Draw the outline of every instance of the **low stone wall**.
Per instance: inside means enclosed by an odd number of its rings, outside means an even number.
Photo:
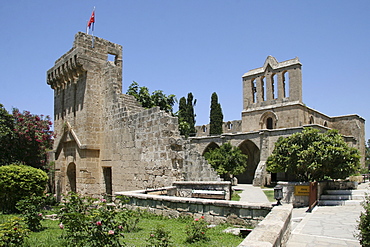
[[[129,198],[127,205],[128,208],[137,209],[143,209],[156,214],[172,217],[190,216],[196,218],[203,216],[207,222],[216,224],[228,222],[228,223],[238,225],[246,225],[255,226],[266,217],[273,207],[268,203],[263,204],[221,200],[203,199],[194,198],[147,194],[145,190],[137,190],[139,191],[117,192],[116,195],[123,195]]]
[[[285,245],[289,238],[291,233],[291,222],[292,212],[293,206],[288,204],[289,205],[276,206],[272,209],[270,213],[266,216],[264,220],[260,222],[246,238],[242,242],[238,247],[266,247],[285,246]]]
[[[305,185],[309,187],[309,182],[278,182],[278,184],[283,186],[283,198],[280,202],[287,204],[291,204],[295,207],[309,207],[309,196],[299,196],[295,195],[295,186]],[[332,190],[342,190],[357,189],[358,185],[358,181],[335,181],[330,180],[326,181],[322,181],[318,182],[317,193],[318,200],[322,194],[327,190],[331,189]]]
[[[294,208],[295,207],[304,207],[308,206],[309,202],[309,196],[299,196],[295,195],[295,186],[309,186],[309,182],[278,182],[278,185],[282,185],[283,187],[283,199],[280,201],[284,204],[292,204]]]
[[[231,197],[231,182],[227,181],[176,181],[178,182],[173,182],[173,186],[175,186],[177,191],[176,192],[176,196],[181,197],[192,197],[192,191],[195,190],[199,190],[220,191],[224,191],[225,193],[225,199],[230,201]]]

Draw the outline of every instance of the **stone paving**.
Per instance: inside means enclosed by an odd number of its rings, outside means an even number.
[[[292,234],[286,246],[291,247],[331,246],[361,246],[358,240],[354,235],[359,232],[356,229],[358,224],[357,222],[363,209],[361,205],[357,204],[358,205],[344,206],[319,206],[315,207],[312,213],[306,213],[306,208],[297,208],[293,209],[292,222]],[[358,189],[369,189],[369,183],[361,183]]]
[[[359,242],[355,237],[357,221],[359,217],[362,207],[359,205],[355,206],[321,206],[317,207],[310,213],[301,214],[303,217],[302,221],[297,224],[292,224],[293,230],[290,238],[286,246],[291,247],[331,246],[360,246]],[[293,209],[293,215],[293,220],[297,218],[297,212],[294,211],[298,211],[302,212],[302,209]]]
[[[361,246],[357,238],[355,237],[357,224],[360,214],[363,209],[361,205],[353,205],[349,206],[316,206],[310,214],[306,212],[307,208],[294,208],[292,215],[292,233],[290,238],[287,243],[286,247],[306,247],[329,246],[333,247],[350,246]],[[241,198],[241,201],[254,202],[268,202],[267,198],[264,194],[261,188],[250,185],[241,184],[232,188],[237,189],[241,189],[244,191],[240,194]],[[364,183],[359,185],[359,189],[365,189],[369,190],[369,183]]]

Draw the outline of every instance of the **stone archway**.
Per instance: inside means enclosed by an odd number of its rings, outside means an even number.
[[[202,154],[203,157],[204,155],[204,154],[208,152],[217,148],[219,148],[219,145],[214,142],[211,142],[211,144],[210,142],[204,150]]]
[[[260,160],[260,151],[258,147],[251,141],[249,140],[244,140],[239,146],[242,152],[248,156],[247,164],[247,168],[245,172],[242,174],[236,176],[238,180],[238,183],[251,184],[253,183],[253,181],[255,174],[256,169]]]
[[[68,180],[67,187],[67,191],[77,192],[76,189],[76,167],[75,163],[70,163],[67,168],[67,176]]]

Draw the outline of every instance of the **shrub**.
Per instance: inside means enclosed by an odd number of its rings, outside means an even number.
[[[25,238],[28,237],[28,229],[25,229],[25,228],[20,218],[16,217],[13,217],[4,223],[0,225],[0,247],[8,247],[15,246],[13,247],[20,246],[23,244]]]
[[[201,216],[198,220],[198,218],[195,219],[186,226],[186,233],[187,235],[186,242],[191,243],[197,242],[200,241],[208,241],[209,239],[206,235],[207,229],[208,231],[207,223],[204,219],[204,216]]]
[[[163,225],[157,225],[155,229],[151,232],[149,237],[147,241],[148,241],[148,247],[166,247],[173,246],[169,232],[170,231],[166,231]]]
[[[366,198],[362,205],[364,209],[360,216],[358,223],[357,230],[358,228],[359,232],[356,237],[359,239],[361,246],[370,246],[370,197],[368,196],[366,196]]]
[[[45,190],[48,179],[47,174],[43,171],[39,169],[28,166],[22,165],[13,164],[6,166],[0,166],[0,201],[2,202],[0,207],[3,212],[16,212],[16,203],[20,200],[25,199],[33,195],[37,196],[41,196]]]
[[[41,212],[45,204],[45,197],[41,196],[32,196],[26,199],[18,201],[16,208],[22,213],[22,216],[28,228],[32,231],[40,231],[42,228],[41,220],[43,219],[43,216]]]
[[[59,214],[61,221],[60,228],[65,230],[64,236],[69,246],[91,246],[95,247],[106,246],[124,246],[123,239],[123,231],[135,229],[139,218],[133,218],[137,214],[130,213],[122,207],[121,201],[117,200],[113,203],[107,203],[106,199],[96,199],[89,197],[84,197],[74,193],[69,193],[64,202],[64,206]]]

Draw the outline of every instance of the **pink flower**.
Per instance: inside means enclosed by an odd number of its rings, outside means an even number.
[[[97,221],[96,224],[97,226],[101,226],[102,225],[101,221]]]
[[[109,230],[108,233],[110,235],[114,235],[114,231],[113,230]]]
[[[154,234],[150,234],[151,237],[154,237]]]
[[[204,216],[199,217],[202,219],[204,219]]]
[[[106,199],[101,199],[101,202],[106,202]]]
[[[123,226],[121,225],[118,226],[119,229],[123,229]]]
[[[206,234],[203,232],[201,232],[201,234]]]
[[[195,221],[199,221],[199,219],[197,218],[195,219],[193,220]]]
[[[39,213],[38,216],[41,217],[42,217],[42,213]]]
[[[61,222],[59,225],[60,229],[64,229],[64,226]]]

